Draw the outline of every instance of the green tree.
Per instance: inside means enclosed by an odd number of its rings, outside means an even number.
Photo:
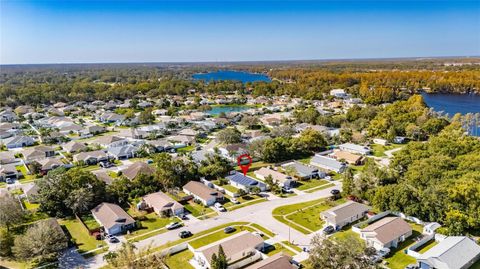
[[[152,112],[153,110],[153,108],[146,108],[144,111],[140,112],[139,117],[139,122],[142,124],[150,124],[154,122],[155,121],[155,117]]]
[[[22,235],[17,236],[14,241],[13,252],[18,259],[25,260],[30,260],[32,259],[37,262],[51,261],[57,258],[59,253],[68,246],[67,239],[62,230],[52,226],[48,220],[43,220],[36,223],[32,226]]]
[[[343,178],[342,184],[343,182],[342,189],[344,195],[349,195],[353,193],[354,189],[354,176],[353,171],[349,166],[344,172],[342,176]]]
[[[218,141],[225,144],[230,144],[239,143],[242,141],[241,137],[241,133],[235,128],[227,128],[218,132],[217,137]]]
[[[8,231],[11,226],[18,224],[22,221],[25,214],[20,204],[20,201],[12,195],[8,194],[6,195],[0,196],[0,226],[5,227]]]
[[[228,267],[228,261],[223,249],[222,245],[219,245],[218,255],[217,255],[214,253],[211,260],[212,260],[211,265],[212,269],[227,269]]]
[[[267,175],[269,176],[265,177],[265,182],[268,187],[273,193],[277,194],[281,192],[281,189],[278,183],[278,181],[275,181],[271,175]]]
[[[12,254],[12,248],[14,244],[14,238],[12,234],[8,230],[4,229],[0,229],[0,257],[10,257]]]
[[[233,171],[233,166],[231,162],[219,154],[217,149],[214,154],[207,154],[206,160],[201,161],[201,164],[199,168],[199,173],[203,176],[208,179],[217,179],[226,176],[232,169]]]

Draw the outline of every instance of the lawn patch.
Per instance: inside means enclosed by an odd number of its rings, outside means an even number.
[[[300,180],[302,181],[297,181],[297,185],[296,188],[299,190],[306,190],[322,186],[329,183],[328,181],[320,179],[313,179],[309,180],[305,180],[307,181]]]
[[[92,236],[88,232],[86,228],[78,220],[73,218],[74,219],[63,219],[59,221],[60,225],[64,226],[70,235],[74,244],[77,246],[79,253],[82,253],[96,249],[96,248],[106,246],[104,241],[97,240]]]
[[[294,256],[295,254],[294,252],[289,249],[285,248],[282,244],[278,243],[274,243],[276,244],[270,245],[265,248],[263,252],[269,256],[272,256],[280,252],[282,252],[290,256]]]
[[[166,260],[166,265],[167,263],[168,268],[173,269],[194,269],[194,268],[189,262],[193,257],[194,256],[192,252],[187,249],[169,256]]]

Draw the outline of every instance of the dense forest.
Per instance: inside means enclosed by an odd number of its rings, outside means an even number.
[[[71,101],[84,101],[122,99],[131,98],[139,94],[149,97],[158,97],[166,94],[177,95],[187,95],[193,88],[198,92],[215,93],[236,92],[245,93],[250,92],[255,95],[285,95],[313,99],[323,99],[332,88],[343,88],[355,96],[362,97],[368,104],[378,104],[403,99],[417,91],[467,93],[480,91],[480,64],[471,64],[456,66],[446,66],[439,60],[419,61],[405,61],[347,62],[275,62],[213,65],[164,64],[125,64],[18,66],[3,66],[0,75],[0,105],[14,105],[28,104],[33,105]],[[209,82],[191,80],[192,73],[210,71],[219,69],[232,69],[268,73],[273,80],[271,83],[262,82],[242,84],[234,81]],[[469,63],[477,63],[477,59],[470,59]],[[468,59],[456,59],[461,63]]]

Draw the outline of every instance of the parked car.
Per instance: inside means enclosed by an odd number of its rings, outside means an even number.
[[[15,180],[10,178],[7,178],[6,181],[7,184],[14,184]]]
[[[390,248],[383,248],[379,250],[378,250],[376,255],[381,256],[379,257],[384,257],[388,255],[390,252]]]
[[[263,233],[256,231],[257,232],[253,232],[252,234],[260,237],[263,237],[265,235]]]
[[[235,198],[231,198],[230,201],[234,204],[240,204],[240,202]]]
[[[329,192],[333,195],[335,195],[335,196],[340,194],[340,191],[337,189],[333,189]]]
[[[178,234],[180,238],[187,238],[193,235],[190,231],[182,231]]]
[[[112,243],[118,243],[119,241],[119,239],[118,238],[114,236],[110,236],[108,239],[109,242]]]
[[[332,234],[335,230],[335,228],[331,225],[328,226],[323,229],[323,233],[326,234]]]
[[[325,179],[329,181],[332,181],[333,180],[331,176],[326,176]]]
[[[223,212],[227,211],[223,206],[223,205],[217,202],[217,203],[214,204],[214,206],[218,211]]]
[[[104,162],[99,162],[99,166],[103,168],[109,168],[114,166],[114,164],[110,162],[106,161]]]
[[[282,190],[282,192],[287,193],[294,193],[294,191],[292,189],[283,187]]]
[[[165,227],[169,230],[177,229],[178,228],[182,227],[182,224],[178,222],[173,222],[169,224]]]
[[[405,269],[418,269],[421,267],[419,267],[415,264],[410,264],[406,266]]]
[[[229,226],[225,228],[224,227],[224,231],[226,234],[235,232],[237,230],[233,227]]]
[[[188,220],[189,219],[185,214],[181,214],[179,217],[183,220]]]

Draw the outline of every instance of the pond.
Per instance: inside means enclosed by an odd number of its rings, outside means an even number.
[[[253,107],[246,105],[221,105],[217,106],[212,106],[212,109],[205,112],[213,116],[219,115],[219,114],[223,112],[223,113],[227,114],[231,112],[241,112],[249,109]]]
[[[214,81],[228,80],[239,81],[243,83],[250,82],[256,82],[261,81],[266,82],[270,82],[271,80],[267,75],[259,73],[242,72],[238,71],[228,70],[223,71],[219,71],[206,73],[197,73],[192,76],[195,80]]]

